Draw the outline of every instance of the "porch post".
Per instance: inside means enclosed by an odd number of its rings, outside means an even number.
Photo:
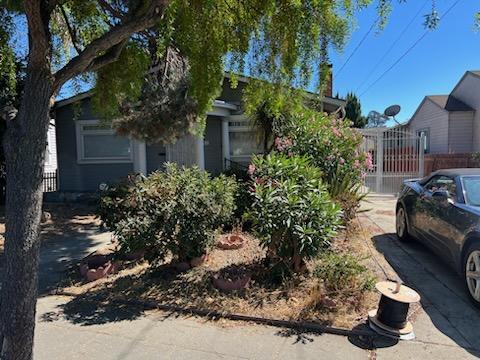
[[[227,117],[223,117],[222,120],[222,150],[223,164],[223,168],[224,170],[230,167],[230,154],[229,133],[229,120]]]
[[[134,143],[134,159],[133,168],[134,172],[139,173],[146,175],[147,173],[146,149],[146,143],[143,141],[141,141],[136,140],[132,143]]]
[[[205,165],[204,146],[204,141],[203,137],[195,137],[195,144],[196,150],[195,148],[196,158],[196,163],[198,167],[202,170],[205,170]]]

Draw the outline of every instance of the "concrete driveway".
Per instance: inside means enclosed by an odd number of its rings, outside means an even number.
[[[369,227],[373,234],[372,241],[377,250],[381,253],[388,264],[407,285],[417,290],[422,297],[421,307],[413,317],[415,331],[417,338],[414,342],[401,342],[392,348],[377,349],[377,358],[400,359],[459,359],[480,357],[480,310],[476,309],[470,302],[463,286],[463,280],[427,248],[418,242],[402,243],[397,240],[395,233],[395,208],[396,200],[391,197],[372,197],[362,206],[371,210],[361,214],[362,223]]]

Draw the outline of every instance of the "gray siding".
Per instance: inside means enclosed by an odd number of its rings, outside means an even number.
[[[473,120],[474,112],[451,112],[449,119],[449,153],[468,153],[473,151]]]
[[[76,192],[97,191],[100,183],[113,183],[118,181],[133,171],[133,164],[129,163],[113,164],[77,164],[76,134],[74,108],[72,105],[66,105],[56,110],[56,142],[58,151],[57,156],[59,176],[59,191],[68,192]],[[92,113],[90,105],[90,100],[87,99],[80,102],[81,106],[81,110],[77,117],[78,120],[92,120],[97,118]]]
[[[204,146],[205,166],[205,170],[214,176],[218,175],[223,169],[222,137],[222,121],[220,117],[209,116],[207,120],[204,138]]]
[[[163,165],[166,160],[166,149],[164,145],[160,144],[146,144],[147,173],[155,172],[154,171],[163,169]]]
[[[413,132],[423,129],[428,129],[430,133],[430,153],[448,153],[448,142],[449,120],[449,116],[448,112],[437,105],[427,98],[425,98],[414,116],[411,120],[408,127]]]
[[[470,73],[467,73],[462,79],[453,91],[452,95],[463,102],[468,105],[475,110],[475,113],[473,123],[473,152],[480,152],[480,77]]]

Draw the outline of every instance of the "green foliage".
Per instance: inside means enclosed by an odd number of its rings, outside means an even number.
[[[144,137],[148,141],[171,141],[188,131],[193,132],[203,131],[204,114],[211,107],[213,99],[220,93],[226,63],[230,70],[242,73],[248,65],[251,75],[278,83],[306,85],[311,79],[314,70],[322,70],[320,63],[325,63],[327,54],[320,51],[322,44],[329,44],[335,48],[341,48],[353,23],[353,14],[355,9],[366,6],[371,0],[322,2],[314,1],[276,1],[252,0],[245,2],[204,0],[200,1],[186,0],[171,0],[162,21],[157,28],[154,53],[151,57],[156,61],[167,62],[167,49],[175,47],[188,66],[188,95],[195,103],[195,109],[189,108],[189,115],[194,111],[195,117],[183,116],[184,121],[168,121],[178,110],[174,103],[172,112],[165,105],[161,110],[165,112],[163,116],[154,111],[129,113],[128,125],[120,127],[122,133],[129,133],[136,137]],[[107,105],[99,110],[106,110],[103,115],[111,115],[113,108],[122,106],[112,97],[100,103]],[[155,122],[153,131],[134,123]],[[99,80],[107,76],[116,76],[115,72],[108,70]],[[134,101],[125,90],[121,97]],[[128,81],[123,81],[121,86],[128,89]],[[104,88],[101,82],[96,82],[99,88]]]
[[[12,105],[17,97],[17,68],[15,54],[9,43],[12,26],[12,19],[8,12],[3,9],[0,9],[0,110],[7,105]]]
[[[162,261],[169,254],[182,261],[191,259],[205,254],[213,239],[215,230],[231,217],[234,207],[234,200],[236,185],[234,180],[223,175],[213,179],[204,171],[194,168],[179,168],[174,164],[167,164],[165,172],[156,172],[146,177],[141,176],[130,178],[125,182],[109,190],[102,196],[99,208],[99,214],[107,226],[116,236],[124,253],[146,248],[148,259],[155,263]]]
[[[346,118],[354,124],[352,126],[356,128],[364,128],[367,123],[368,118],[362,115],[361,105],[359,100],[354,93],[348,93],[346,99],[346,107],[345,105]]]
[[[345,290],[358,291],[372,290],[374,288],[375,280],[374,276],[369,271],[367,267],[361,264],[359,259],[353,255],[330,252],[326,252],[320,256],[320,264],[314,269],[314,274],[318,279],[322,280],[325,286],[328,291],[336,292]]]
[[[276,145],[277,150],[289,154],[305,155],[310,157],[313,164],[321,169],[323,180],[327,185],[333,196],[337,195],[335,188],[346,177],[350,177],[352,185],[361,183],[366,171],[371,165],[371,159],[368,154],[363,154],[358,151],[362,138],[358,131],[351,128],[349,120],[339,120],[331,116],[304,108],[303,111],[294,113],[287,119],[275,125],[277,134]]]
[[[308,158],[299,156],[289,157],[285,155],[273,153],[263,157],[259,156],[255,157],[250,171],[253,177],[253,189],[252,187],[253,202],[249,217],[253,222],[255,230],[258,234],[264,246],[268,249],[267,255],[274,264],[279,264],[283,267],[297,272],[301,271],[305,260],[313,258],[330,245],[330,241],[336,233],[340,223],[340,208],[331,201],[326,188],[321,182],[321,170],[311,165]]]
[[[144,82],[145,76],[140,74],[145,74],[150,64],[150,60],[147,52],[136,44],[132,43],[123,50],[118,60],[104,67],[97,72],[96,87],[95,95],[93,98],[93,107],[96,112],[101,114],[107,119],[115,119],[121,115],[121,107],[126,100],[135,102],[139,100]]]

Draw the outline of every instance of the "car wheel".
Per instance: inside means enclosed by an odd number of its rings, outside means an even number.
[[[399,206],[396,213],[396,233],[400,241],[406,241],[411,240],[411,236],[408,232],[408,228],[407,221],[406,212],[403,206]]]
[[[469,248],[466,253],[464,260],[464,276],[468,292],[474,304],[478,307],[480,307],[480,243],[473,243]]]

